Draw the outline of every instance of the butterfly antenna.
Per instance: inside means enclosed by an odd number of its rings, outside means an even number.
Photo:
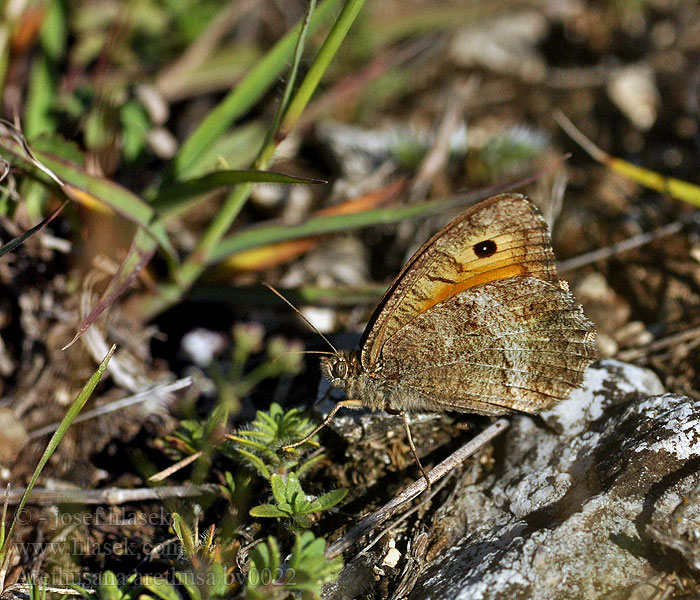
[[[339,351],[335,347],[323,333],[298,309],[286,298],[270,284],[263,282],[262,285],[267,288],[276,295],[288,305],[316,332],[332,349],[335,354]]]
[[[328,351],[287,351],[275,357],[272,362],[275,362],[289,355],[294,354],[312,354],[329,355],[333,356],[334,352]]]

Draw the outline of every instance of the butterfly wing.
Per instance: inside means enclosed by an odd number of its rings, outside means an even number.
[[[378,366],[382,378],[394,392],[388,400],[392,408],[401,410],[424,409],[451,410],[493,415],[514,411],[538,412],[546,409],[568,396],[582,381],[585,368],[595,356],[594,329],[571,295],[556,284],[535,277],[518,277],[490,282],[457,294],[419,315],[389,338],[384,345]]]
[[[507,278],[529,276],[552,282],[558,282],[548,228],[538,209],[524,196],[517,194],[503,194],[483,201],[468,210],[437,233],[414,254],[386,292],[366,328],[361,345],[361,363],[369,373],[374,370],[386,344],[405,326],[437,305],[477,286]]]

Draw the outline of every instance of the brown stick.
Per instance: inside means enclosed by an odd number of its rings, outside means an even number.
[[[684,225],[682,221],[675,221],[652,231],[643,233],[621,241],[608,247],[600,248],[584,254],[557,263],[557,270],[561,273],[573,270],[589,264],[615,256],[621,253],[647,244],[667,236],[675,234],[681,231]]]
[[[89,489],[56,489],[34,488],[28,500],[27,504],[43,506],[61,503],[71,503],[87,505],[102,504],[110,505],[151,500],[162,500],[172,498],[190,498],[219,492],[218,486],[214,484],[167,486],[131,489],[119,488]],[[25,491],[23,487],[15,487],[10,490],[8,497],[8,505],[18,504]]]

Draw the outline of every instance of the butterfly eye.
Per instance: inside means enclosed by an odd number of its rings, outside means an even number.
[[[339,361],[334,365],[333,372],[334,377],[339,378],[345,378],[348,372],[348,367],[346,361]]]
[[[477,257],[482,258],[490,257],[496,252],[497,248],[497,244],[492,240],[485,240],[480,242],[479,242],[473,246],[473,250]]]

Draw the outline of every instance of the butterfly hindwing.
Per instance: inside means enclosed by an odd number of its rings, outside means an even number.
[[[393,408],[411,410],[420,406],[398,405],[402,402],[428,404],[434,409],[493,414],[500,414],[513,411],[538,412],[567,397],[572,390],[581,384],[585,368],[595,356],[594,332],[592,326],[570,294],[554,283],[531,277],[517,277],[513,279],[495,281],[459,294],[421,314],[387,340],[377,367],[383,380],[400,382],[401,393],[392,398]]]

